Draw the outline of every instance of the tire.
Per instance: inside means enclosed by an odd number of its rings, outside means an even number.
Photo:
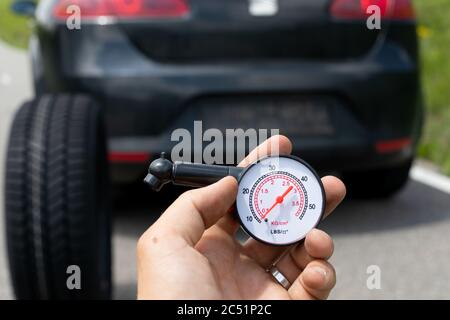
[[[380,169],[369,171],[346,173],[343,174],[343,180],[347,187],[349,196],[353,198],[387,198],[394,195],[404,187],[409,178],[409,173],[413,160],[407,160],[409,161],[394,167]]]
[[[108,200],[108,177],[105,136],[99,107],[91,98],[81,95],[46,95],[24,104],[16,113],[11,129],[7,154],[5,193],[6,230],[10,271],[15,295],[19,299],[110,299],[111,286],[110,221],[107,208]],[[68,288],[67,283],[70,276],[75,274],[68,267],[74,265],[79,266],[80,270],[81,289]]]

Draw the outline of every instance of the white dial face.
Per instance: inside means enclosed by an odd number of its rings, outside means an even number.
[[[310,230],[314,228],[321,220],[324,207],[324,199],[323,188],[316,175],[310,168],[295,158],[285,157],[268,157],[249,167],[240,180],[236,204],[238,213],[243,227],[252,237],[267,243],[277,245],[288,245],[302,240]]]

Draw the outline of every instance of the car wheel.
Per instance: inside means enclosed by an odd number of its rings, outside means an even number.
[[[110,225],[108,208],[108,174],[106,156],[106,144],[100,109],[92,99],[83,95],[46,95],[24,104],[16,114],[11,128],[7,155],[5,197],[6,230],[11,278],[16,297],[22,299],[110,299],[111,283],[110,240]]]
[[[355,198],[386,198],[395,194],[404,187],[409,178],[409,174],[412,164],[412,160],[408,160],[408,161],[397,166],[393,167],[360,172],[343,173],[343,180],[347,187],[349,196]]]

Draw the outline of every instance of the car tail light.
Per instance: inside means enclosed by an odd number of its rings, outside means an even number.
[[[171,18],[182,17],[188,14],[190,10],[186,0],[59,0],[56,4],[53,11],[55,17],[59,19],[65,19],[73,14],[71,6],[78,6],[82,19],[90,18],[105,17],[130,18]]]
[[[330,10],[332,16],[338,18],[343,19],[356,20],[365,19],[374,12],[368,11],[369,7],[375,5],[379,7],[381,12],[381,18],[385,18],[393,20],[411,20],[415,18],[415,11],[411,0],[333,0]]]
[[[114,163],[143,163],[147,162],[151,159],[151,155],[149,153],[141,152],[122,152],[112,151],[108,154],[108,158],[109,162]]]
[[[402,139],[388,140],[379,141],[375,144],[375,148],[377,152],[377,153],[382,154],[390,153],[400,151],[411,146],[413,141],[409,138],[400,138]]]

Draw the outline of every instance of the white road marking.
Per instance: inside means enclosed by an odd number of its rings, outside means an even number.
[[[450,194],[450,178],[439,173],[423,167],[419,165],[419,166],[415,165],[412,169],[410,173],[410,177],[414,180],[422,183],[433,188],[448,194]]]

